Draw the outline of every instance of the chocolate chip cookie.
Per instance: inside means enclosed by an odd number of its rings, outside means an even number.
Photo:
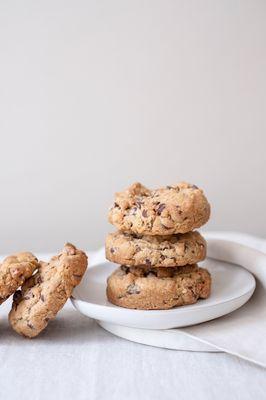
[[[0,266],[0,304],[2,303],[11,295],[23,284],[25,280],[31,276],[38,266],[38,261],[36,257],[32,254],[28,252],[21,252],[5,258],[3,262]]]
[[[169,235],[179,233],[185,233],[200,227],[208,221],[210,214],[210,206],[202,190],[196,186],[183,182],[176,185],[151,191],[138,182],[134,184],[124,191],[116,194],[115,198],[115,202],[109,212],[109,222],[117,227],[120,231],[143,235]]]
[[[196,264],[175,268],[154,268],[132,267],[121,266],[107,279],[107,297],[110,302],[118,306],[135,309],[153,310],[156,309],[169,309],[178,306],[186,305],[195,303],[199,299],[205,299],[209,296],[211,288],[211,277],[209,273],[206,269],[200,268]]]
[[[129,234],[118,231],[108,235],[106,241],[106,258],[112,262],[129,266],[134,266],[145,265],[149,267],[170,267],[183,266],[189,264],[194,264],[205,259],[206,253],[206,242],[199,232],[195,231],[184,234],[180,234],[160,236],[146,236]]]
[[[59,255],[52,257],[49,263],[41,262],[37,273],[27,280],[22,286],[21,291],[17,291],[14,295],[12,309],[9,314],[9,321],[13,329],[20,334],[31,338],[37,336],[47,325],[50,320],[55,318],[56,315],[71,295],[75,286],[79,284],[85,272],[87,265],[87,255],[82,251],[76,249],[72,244],[66,244]]]

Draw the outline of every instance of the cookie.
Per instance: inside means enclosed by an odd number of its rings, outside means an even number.
[[[182,182],[177,185],[155,190],[150,190],[139,183],[134,184],[124,191],[120,192],[115,195],[115,202],[109,213],[109,222],[115,226],[121,231],[129,233],[148,235],[169,235],[179,233],[185,233],[200,227],[208,221],[210,214],[210,206],[202,190],[197,187],[197,186]]]
[[[209,296],[211,288],[211,277],[209,273],[206,269],[200,268],[196,265],[185,266],[176,268],[156,268],[128,267],[122,266],[113,272],[107,281],[107,297],[110,302],[118,306],[135,309],[153,310],[156,309],[169,309],[178,306],[193,304],[199,299],[205,299]]]
[[[72,244],[66,244],[61,254],[52,257],[49,263],[41,262],[37,273],[27,280],[22,286],[21,291],[17,291],[14,295],[12,309],[9,314],[9,321],[13,329],[18,333],[27,337],[35,337],[45,328],[50,320],[54,319],[56,315],[71,295],[75,286],[79,284],[85,272],[87,265],[87,255],[82,251],[76,249]]]
[[[32,254],[28,252],[21,252],[5,258],[3,262],[0,266],[0,304],[2,303],[11,295],[23,284],[25,280],[31,276],[38,266],[38,261],[36,257]]]
[[[129,266],[134,266],[145,265],[149,267],[170,267],[183,266],[189,264],[194,264],[205,259],[206,255],[206,243],[203,237],[196,231],[183,234],[178,234],[166,236],[146,236],[129,234],[118,231],[108,235],[106,241],[106,258],[112,262]]]

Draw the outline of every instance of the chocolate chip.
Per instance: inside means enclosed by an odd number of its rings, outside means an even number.
[[[143,203],[143,202],[139,200],[137,201],[136,202],[136,206],[139,208],[141,208],[141,206]]]
[[[168,186],[165,187],[169,190],[174,188],[173,187],[168,185]]]
[[[132,284],[128,286],[127,291],[128,294],[138,294],[140,293],[140,289],[138,285]]]
[[[29,322],[27,322],[27,326],[31,329],[34,329],[34,326]]]
[[[146,259],[145,262],[146,265],[151,266],[151,261],[148,259]]]
[[[38,284],[42,283],[42,279],[40,275],[39,275],[35,277],[35,282]]]
[[[113,254],[115,252],[114,248],[110,248],[110,252]]]
[[[45,300],[43,295],[41,295],[40,298],[43,303]]]
[[[122,265],[121,268],[121,270],[125,272],[125,273],[129,273],[129,269],[130,271],[129,267],[128,267],[124,265]]]
[[[137,209],[137,207],[133,207],[132,210],[132,214],[135,215],[136,215]]]
[[[147,215],[147,210],[144,209],[142,212],[142,216],[145,218],[147,218],[148,214]]]
[[[198,188],[196,185],[192,185],[191,188],[195,189],[199,189]]]
[[[18,303],[21,299],[22,298],[22,294],[21,290],[19,290],[15,292],[13,298],[14,303]]]
[[[161,215],[162,212],[165,208],[165,204],[163,203],[161,203],[157,209],[157,214],[160,215]]]
[[[119,206],[115,201],[114,206],[115,207],[119,207]]]
[[[46,316],[44,320],[46,321],[44,322],[49,322],[50,319],[47,317]]]
[[[164,229],[168,230],[172,228],[170,227],[168,227],[161,223],[161,225]]]

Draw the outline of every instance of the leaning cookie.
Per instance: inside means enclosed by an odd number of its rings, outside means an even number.
[[[199,232],[195,231],[184,234],[180,234],[160,236],[133,235],[117,231],[108,235],[106,241],[106,258],[112,262],[129,266],[134,266],[145,265],[149,267],[170,267],[183,266],[189,264],[194,264],[205,259],[206,255],[206,242]]]
[[[27,337],[35,337],[45,328],[50,320],[54,319],[56,315],[71,295],[74,287],[79,284],[85,272],[87,265],[87,255],[82,251],[76,249],[72,244],[66,244],[61,254],[52,258],[49,263],[41,262],[38,272],[25,282],[20,291],[17,291],[14,296],[12,308],[9,314],[9,321],[13,329],[18,333]]]
[[[210,295],[211,285],[211,277],[208,271],[195,265],[175,268],[153,268],[149,269],[141,267],[128,267],[122,266],[113,272],[107,281],[107,297],[110,302],[118,306],[135,309],[153,310],[154,309],[169,309],[178,306],[193,304],[199,299],[205,299]]]
[[[25,280],[29,278],[37,268],[39,266],[37,258],[32,254],[28,252],[21,252],[5,258],[3,262],[0,266],[0,304],[2,303],[11,295],[23,284]]]
[[[177,185],[155,190],[150,190],[139,183],[135,183],[126,190],[115,195],[115,202],[109,213],[109,222],[114,225],[121,231],[129,233],[149,235],[167,235],[179,233],[185,233],[200,227],[208,221],[210,214],[210,206],[202,190],[195,186],[182,182]]]

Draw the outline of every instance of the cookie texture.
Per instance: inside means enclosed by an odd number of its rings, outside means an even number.
[[[157,309],[169,309],[178,306],[193,304],[199,299],[205,299],[210,295],[211,285],[211,277],[208,271],[195,265],[190,265],[177,268],[154,268],[132,267],[121,266],[107,279],[107,297],[110,302],[116,305],[127,308],[152,310]]]
[[[0,304],[2,303],[11,295],[23,284],[26,279],[30,277],[37,268],[39,266],[37,258],[31,253],[27,252],[21,252],[5,258],[3,262],[0,266]]]
[[[109,222],[115,226],[121,231],[129,233],[149,235],[167,235],[179,233],[185,233],[200,227],[208,221],[210,214],[210,206],[202,190],[196,186],[183,182],[174,186],[153,190],[148,189],[140,183],[135,183],[123,192],[116,193],[115,198],[115,202],[109,212]]]
[[[27,280],[22,286],[21,291],[17,291],[14,295],[12,309],[9,314],[9,321],[13,329],[20,334],[31,338],[37,336],[47,325],[50,320],[54,319],[56,315],[71,295],[74,287],[79,284],[85,272],[87,265],[87,257],[85,253],[74,246],[70,244],[66,244],[59,255],[52,257],[49,263],[41,262],[37,273]]]
[[[164,236],[137,235],[129,234],[118,231],[108,235],[106,239],[106,258],[112,262],[129,266],[134,266],[145,265],[148,267],[170,267],[183,266],[189,264],[194,264],[205,259],[206,255],[206,242],[199,232],[196,231],[183,234],[166,235]]]

